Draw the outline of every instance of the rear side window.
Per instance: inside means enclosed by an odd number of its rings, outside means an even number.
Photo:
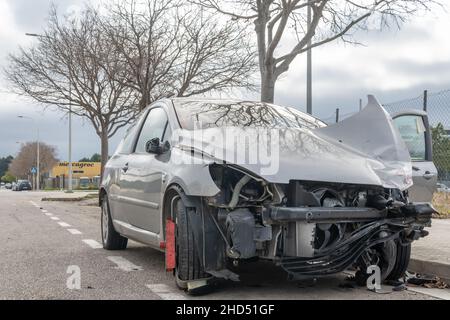
[[[162,142],[164,133],[168,123],[168,119],[165,111],[161,108],[157,107],[158,108],[151,109],[143,126],[136,146],[135,153],[146,153],[146,146],[147,142],[155,138],[159,138]]]

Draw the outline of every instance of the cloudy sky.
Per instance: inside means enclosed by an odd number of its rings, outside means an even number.
[[[330,44],[314,50],[314,114],[324,119],[332,117],[336,107],[341,107],[343,114],[358,110],[359,99],[374,93],[382,102],[387,103],[418,96],[425,90],[438,91],[450,88],[450,14],[443,9],[434,12],[415,17],[400,30],[359,32],[356,37],[365,46],[356,46],[340,43]],[[57,147],[60,159],[67,160],[68,124],[66,115],[51,109],[45,110],[40,106],[8,92],[8,86],[0,75],[0,157],[17,153],[21,143],[35,139],[35,125],[39,126],[42,140]],[[0,0],[0,67],[5,66],[7,54],[16,51],[19,45],[26,46],[32,45],[36,40],[25,36],[25,32],[40,33],[45,24],[51,0]],[[305,57],[299,57],[278,85],[276,103],[283,105],[292,106],[304,111],[305,101]],[[74,119],[74,160],[91,155],[100,149],[98,139],[88,122],[82,119]],[[60,12],[70,12],[82,6],[83,0],[56,0]],[[111,140],[111,152],[117,146],[121,132]],[[19,119],[18,114],[34,118],[35,122]]]

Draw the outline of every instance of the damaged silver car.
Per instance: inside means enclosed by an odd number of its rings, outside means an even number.
[[[292,279],[316,278],[335,274],[353,267],[363,278],[369,266],[379,265],[383,279],[399,279],[408,267],[412,242],[426,236],[434,210],[430,203],[436,184],[436,169],[433,165],[428,120],[425,113],[410,111],[391,117],[371,95],[367,107],[357,114],[337,124],[329,126],[317,119],[293,109],[259,102],[222,100],[166,99],[149,106],[131,127],[105,168],[100,194],[102,238],[104,248],[110,250],[126,249],[128,238],[143,243],[165,252],[167,270],[174,273],[177,284],[188,291],[194,291],[216,278],[238,280],[238,274],[230,270],[242,261],[271,260],[285,270]]]

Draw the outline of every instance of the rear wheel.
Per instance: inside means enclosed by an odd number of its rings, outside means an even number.
[[[102,241],[104,249],[109,250],[122,250],[126,249],[127,245],[128,239],[120,235],[115,229],[112,221],[110,212],[108,199],[107,195],[105,195],[102,202],[101,211],[101,221]]]
[[[191,226],[189,222],[188,214],[195,214],[195,209],[186,207],[181,198],[177,196],[174,200],[173,205],[173,213],[176,226],[175,235],[176,265],[175,271],[176,281],[179,288],[187,290],[190,294],[199,294],[203,293],[207,290],[206,281],[209,275],[204,272],[200,262],[200,256],[194,241],[194,234]],[[189,286],[197,281],[199,282],[198,286],[194,285],[195,288]],[[203,284],[201,280],[205,280]]]

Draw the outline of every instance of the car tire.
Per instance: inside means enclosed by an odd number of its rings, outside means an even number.
[[[189,222],[188,214],[195,214],[195,209],[186,207],[181,198],[178,197],[174,204],[175,226],[175,248],[176,264],[175,271],[176,283],[179,288],[186,290],[191,294],[202,294],[208,291],[208,286],[203,286],[194,290],[187,290],[187,282],[210,278],[210,276],[204,272],[200,262],[200,257],[195,244],[193,232]]]
[[[375,265],[379,267],[381,272],[380,277],[382,283],[387,280],[389,276],[395,268],[397,253],[397,244],[393,239],[384,243],[379,244],[371,248],[366,250],[360,257],[357,262],[358,270],[355,274],[355,278],[357,285],[362,286],[366,286],[369,275],[367,272],[369,266]],[[363,254],[365,257],[363,260]]]
[[[403,245],[401,243],[397,242],[397,250],[396,261],[393,269],[389,275],[388,274],[387,280],[391,280],[396,281],[403,277],[405,273],[407,270],[409,264],[411,253],[411,244]]]
[[[119,234],[114,228],[110,212],[109,203],[107,195],[103,197],[101,208],[101,228],[102,240],[103,248],[107,250],[123,250],[127,248],[128,239]]]

